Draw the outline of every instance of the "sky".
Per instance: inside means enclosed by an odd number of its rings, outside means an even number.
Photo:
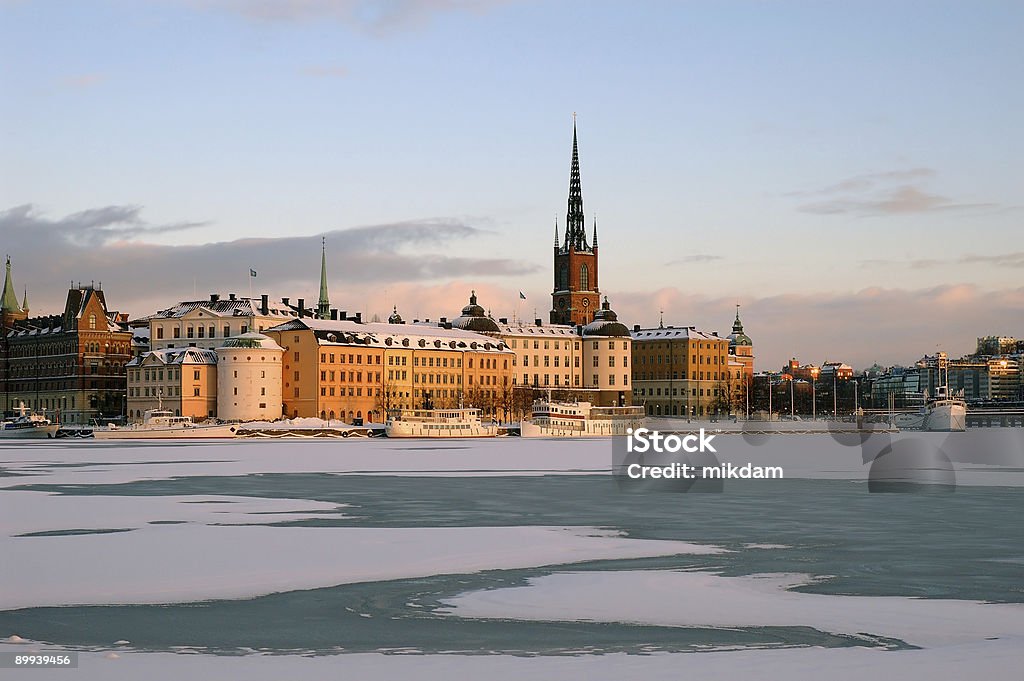
[[[907,364],[939,348],[958,356],[971,351],[980,334],[1023,335],[1024,187],[1024,2],[665,1],[661,2],[446,0],[98,0],[87,2],[0,0],[0,241],[12,260],[19,296],[27,286],[32,314],[60,313],[70,282],[102,282],[110,306],[137,317],[210,292],[318,298],[321,236],[326,236],[332,307],[385,317],[395,305],[406,319],[455,317],[473,289],[494,316],[548,317],[552,284],[551,249],[555,220],[564,228],[573,120],[576,111],[586,221],[600,232],[600,286],[628,325],[690,325],[727,335],[738,304],[760,368],[778,368],[784,361]]]

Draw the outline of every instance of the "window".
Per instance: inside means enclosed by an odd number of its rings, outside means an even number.
[[[199,397],[200,395],[200,388],[196,387],[195,389],[194,387],[194,395],[195,397]]]
[[[190,325],[187,329],[187,335],[186,333],[187,338],[194,338],[194,328]]]
[[[615,385],[615,379],[614,375],[609,375],[608,381],[608,385]]]
[[[194,380],[200,380],[200,372],[199,370],[195,370],[194,373]]]
[[[205,327],[200,326],[199,328],[198,326],[198,337],[200,338],[204,338],[205,336]]]
[[[615,357],[614,355],[610,355],[608,359],[609,359],[609,367],[615,367]]]
[[[89,329],[94,330],[96,329],[96,316],[95,314],[91,314],[90,313],[88,323],[89,321]]]
[[[156,332],[157,339],[163,339],[164,337],[164,329],[161,325],[160,327],[157,327]]]
[[[229,324],[225,324],[223,328],[223,336],[226,338],[230,337],[230,326]]]
[[[587,265],[583,264],[580,270],[580,290],[585,291],[590,290],[589,283],[589,269]]]
[[[180,338],[180,328],[176,326],[173,330],[173,338],[178,339],[176,338]]]

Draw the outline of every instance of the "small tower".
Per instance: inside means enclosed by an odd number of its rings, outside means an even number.
[[[330,304],[329,300],[326,267],[326,254],[325,237],[322,237],[322,256],[320,280],[320,289],[317,312],[318,319],[330,319]]]
[[[2,327],[6,329],[11,326],[14,322],[23,320],[28,317],[28,311],[18,304],[13,282],[11,269],[12,269],[10,257],[8,256],[6,260],[6,268],[5,279],[3,287],[2,297],[0,297],[0,320],[2,320]],[[27,300],[27,290],[26,292],[26,302]]]

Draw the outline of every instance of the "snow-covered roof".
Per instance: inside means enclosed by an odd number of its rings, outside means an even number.
[[[243,334],[225,339],[219,349],[238,349],[253,348],[283,351],[283,348],[268,336],[255,332],[251,332]]]
[[[269,329],[263,333],[298,330],[314,330],[321,345],[351,345],[358,344],[375,347],[410,348],[422,348],[433,347],[439,349],[490,351],[502,352],[509,350],[502,340],[485,335],[465,330],[413,324],[362,323],[346,320],[326,320],[311,318],[290,320]]]
[[[154,365],[212,364],[217,364],[217,357],[215,351],[207,349],[191,347],[184,348],[170,348],[154,350],[133,359],[126,364],[127,367],[138,367]]]
[[[714,334],[698,330],[693,327],[670,327],[661,328],[654,328],[634,330],[631,333],[632,339],[637,342],[641,342],[682,338],[687,339],[721,341],[726,341],[729,339]]]
[[[498,333],[504,336],[515,336],[526,337],[549,336],[557,337],[578,336],[575,326],[569,325],[544,324],[540,325],[521,323],[515,324],[498,324],[499,329]]]
[[[262,299],[242,298],[210,300],[184,301],[148,316],[140,318],[137,322],[147,322],[151,320],[182,318],[197,310],[205,312],[211,316],[220,317],[273,317],[292,318],[297,317],[297,313],[290,307],[283,304],[269,303],[267,314],[263,314],[261,309]]]

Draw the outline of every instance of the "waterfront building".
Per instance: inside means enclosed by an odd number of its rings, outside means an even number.
[[[732,333],[728,336],[729,344],[730,363],[737,365],[742,374],[741,378],[747,385],[751,381],[754,373],[754,365],[753,342],[749,336],[745,334],[743,324],[740,318],[739,311],[740,305],[736,304],[736,317],[732,327]]]
[[[283,406],[282,396],[283,384],[283,348],[267,335],[251,332],[227,339],[216,349],[217,385],[217,414],[219,419],[229,421],[275,420],[281,417]]]
[[[712,332],[705,332],[692,327],[660,326],[656,328],[645,328],[635,325],[632,332],[632,380],[633,403],[645,405],[647,414],[654,416],[688,416],[697,417],[728,414],[742,398],[739,394],[742,380],[736,367],[730,371],[729,339]]]
[[[9,262],[3,298],[3,346],[0,362],[3,379],[3,409],[9,413],[23,403],[33,410],[46,413],[64,423],[87,424],[96,419],[119,419],[125,414],[127,393],[125,366],[132,357],[132,334],[128,328],[127,315],[108,310],[104,292],[91,284],[69,289],[63,314],[28,317],[27,292],[23,303],[19,305],[7,295],[12,288]]]
[[[390,410],[415,408],[478,407],[487,416],[502,418],[511,408],[512,353],[501,340],[471,331],[425,324],[358,323],[351,320],[326,320],[305,318],[291,320],[265,331],[284,349],[282,388],[283,414],[289,417],[314,417],[352,421],[383,421]]]
[[[128,399],[128,421],[137,423],[143,421],[146,411],[160,409],[171,411],[176,416],[187,416],[198,422],[218,415],[218,387],[217,354],[211,349],[193,347],[156,349],[134,358],[127,365]]]

